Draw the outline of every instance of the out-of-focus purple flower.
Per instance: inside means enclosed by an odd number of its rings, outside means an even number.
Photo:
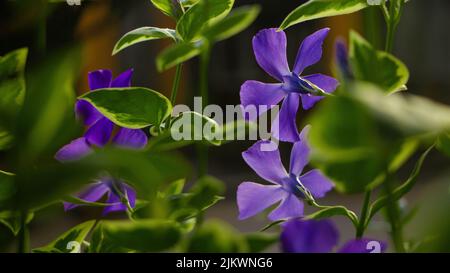
[[[342,76],[346,79],[352,79],[353,75],[349,61],[347,45],[343,39],[342,38],[338,38],[335,43],[335,55],[337,67]]]
[[[87,129],[83,137],[78,138],[63,147],[56,153],[55,157],[59,162],[75,161],[87,155],[93,151],[92,146],[103,147],[111,141],[115,145],[122,147],[134,149],[139,149],[146,146],[148,139],[145,133],[139,129],[131,129],[117,126],[118,128],[117,132],[113,137],[114,123],[104,116],[92,105],[88,102],[83,100],[77,100],[75,107],[75,112],[77,117],[83,121]],[[97,182],[91,185],[84,191],[77,196],[86,202],[94,202],[99,200],[106,195],[108,196],[107,203],[112,205],[105,208],[104,213],[116,211],[123,211],[128,208],[123,204],[124,197],[128,201],[130,206],[134,208],[136,192],[128,185],[118,180],[108,177],[104,177]],[[88,78],[91,91],[94,91],[98,89],[127,87],[131,86],[132,68],[121,74],[113,80],[111,70],[99,70],[89,73]],[[69,210],[79,206],[74,204],[64,203],[65,209]]]
[[[97,182],[89,185],[86,189],[77,195],[78,198],[84,201],[89,202],[97,202],[101,200],[106,194],[106,199],[105,203],[109,205],[103,209],[103,215],[113,212],[120,211],[126,211],[128,207],[134,208],[136,203],[136,193],[134,189],[125,183],[119,180],[116,180],[110,177],[106,177],[101,179]],[[75,208],[82,205],[64,202],[64,207],[65,211],[67,211]],[[128,201],[128,205],[126,204]]]
[[[115,125],[109,119],[104,116],[91,104],[84,100],[77,100],[75,107],[76,116],[82,120],[87,127],[84,136],[73,141],[59,150],[56,155],[56,159],[62,162],[68,161],[77,160],[93,151],[89,148],[93,146],[101,147],[105,146],[111,139]],[[104,88],[110,88],[129,87],[131,84],[131,78],[134,70],[130,69],[121,74],[113,80],[111,70],[98,70],[89,73],[88,78],[91,91]],[[130,129],[117,126],[119,129],[112,142],[118,146],[138,149],[143,147],[147,144],[148,138],[142,130],[138,129]]]
[[[253,48],[257,62],[261,68],[279,82],[269,84],[256,81],[247,81],[241,86],[240,95],[242,107],[246,107],[250,105],[261,106],[266,106],[268,110],[284,99],[278,117],[272,127],[272,132],[273,136],[282,141],[295,142],[299,140],[298,132],[295,118],[299,105],[299,101],[301,98],[303,108],[307,110],[311,108],[324,97],[317,94],[318,88],[327,93],[333,92],[338,87],[338,81],[331,77],[320,74],[315,74],[307,76],[301,75],[306,68],[316,63],[321,59],[323,42],[329,32],[328,28],[322,29],[309,36],[302,42],[297,55],[293,70],[291,71],[289,67],[286,55],[286,49],[287,43],[285,33],[274,28],[270,29],[262,29],[253,39]]]
[[[239,185],[237,192],[237,202],[239,210],[239,219],[242,220],[253,216],[276,203],[280,202],[279,206],[268,215],[269,219],[273,221],[303,216],[303,201],[306,191],[314,198],[321,198],[334,187],[333,183],[327,178],[317,169],[312,170],[302,175],[302,171],[309,161],[310,150],[306,138],[309,127],[307,125],[300,134],[299,141],[294,144],[291,152],[289,173],[283,167],[278,149],[274,151],[263,151],[261,146],[265,144],[270,144],[270,141],[259,141],[242,154],[245,161],[260,177],[272,183],[274,185],[264,185],[251,182],[244,182]]]
[[[327,253],[331,252],[337,247],[339,239],[339,233],[332,221],[327,219],[323,220],[308,220],[294,219],[284,223],[282,227],[281,239],[281,247],[284,252],[293,253]],[[361,238],[348,241],[345,245],[336,251],[340,253],[376,253],[385,252],[388,246],[384,242],[366,238]]]

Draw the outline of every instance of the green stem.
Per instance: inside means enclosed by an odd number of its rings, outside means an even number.
[[[175,75],[172,87],[171,96],[170,100],[173,107],[174,104],[175,105],[179,88],[182,71],[182,64],[178,64],[176,67]],[[166,121],[166,130],[169,130],[170,126],[171,119],[171,115],[170,114]]]
[[[391,52],[393,48],[395,34],[401,17],[403,5],[404,4],[403,0],[391,0],[389,9],[388,10],[384,2],[382,6],[381,5],[387,26],[387,32],[385,50],[387,52]]]
[[[209,101],[208,82],[210,54],[210,44],[205,44],[204,48],[200,56],[200,78],[199,80],[200,84],[199,91],[202,98],[202,111],[208,105]],[[199,177],[206,175],[208,170],[208,147],[201,142],[197,144],[198,161],[199,159],[198,166],[198,171]]]
[[[366,192],[364,198],[363,207],[362,207],[358,225],[356,232],[356,238],[361,238],[364,234],[365,230],[367,226],[366,222],[367,222],[368,211],[371,197],[371,191],[369,190],[367,191]]]
[[[395,248],[397,252],[401,253],[405,252],[403,236],[402,225],[400,220],[400,216],[398,202],[393,198],[393,194],[392,175],[388,173],[386,180],[384,184],[387,197],[388,201],[386,208],[386,217],[391,227],[391,238]]]
[[[30,237],[27,222],[26,224],[27,218],[27,214],[29,214],[25,211],[20,213],[20,230],[18,236],[18,253],[29,253],[30,249]]]

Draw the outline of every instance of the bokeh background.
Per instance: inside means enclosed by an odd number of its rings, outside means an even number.
[[[129,68],[135,68],[133,85],[148,87],[159,91],[168,96],[171,88],[174,70],[158,73],[155,66],[155,57],[167,45],[167,41],[154,41],[136,45],[123,51],[116,56],[110,56],[115,43],[124,33],[142,26],[174,27],[174,23],[154,8],[148,0],[114,0],[82,1],[81,6],[70,6],[63,1],[52,3],[41,0],[26,0],[18,1],[2,0],[0,6],[0,56],[19,47],[28,47],[30,51],[26,69],[39,69],[39,65],[54,52],[76,46],[81,49],[81,65],[77,77],[76,89],[79,95],[87,90],[87,72],[104,68],[112,69],[115,74]],[[450,33],[446,26],[450,25],[450,0],[412,0],[407,5],[397,33],[394,53],[409,67],[411,75],[408,92],[418,94],[450,105]],[[262,11],[255,23],[239,35],[215,45],[212,52],[209,83],[210,93],[210,102],[218,105],[239,104],[239,87],[245,80],[254,79],[268,82],[272,80],[256,65],[251,45],[252,36],[260,29],[279,26],[285,16],[304,0],[236,0],[236,6],[251,4],[261,4]],[[384,42],[383,19],[378,9],[369,9],[364,12],[303,23],[287,30],[288,42],[288,58],[292,63],[300,43],[305,36],[322,27],[328,27],[332,29],[326,43],[322,61],[308,72],[322,71],[331,75],[334,55],[334,41],[339,37],[346,39],[350,29],[355,29],[381,49]],[[252,144],[243,141],[211,149],[209,161],[210,173],[226,182],[227,186],[226,199],[208,211],[207,216],[224,219],[241,231],[256,231],[268,223],[262,216],[238,222],[235,195],[237,185],[244,180],[262,182],[246,165],[239,154]],[[61,232],[93,214],[92,209],[84,208],[63,214],[62,205],[48,208],[37,216],[31,227],[33,246],[39,246],[49,242]],[[448,190],[450,169],[444,157],[434,151],[426,162],[417,187],[401,203],[413,209],[415,204],[432,196],[434,191]],[[188,62],[184,69],[178,103],[190,105],[198,86],[197,59]],[[340,195],[332,192],[322,203],[327,204],[344,204],[358,212],[362,197],[358,195]],[[374,237],[387,239],[386,234],[388,227],[381,219],[377,219],[367,232]],[[336,218],[342,235],[341,242],[354,234],[346,219]],[[414,156],[400,171],[400,176],[407,176],[418,156]],[[193,149],[185,148],[182,152],[194,167],[196,163]],[[0,227],[0,240],[7,240],[7,231]],[[407,232],[413,233],[419,223],[408,224]],[[0,167],[6,163],[4,155],[0,153]],[[300,112],[300,123],[309,113]],[[283,149],[286,160],[289,150]]]

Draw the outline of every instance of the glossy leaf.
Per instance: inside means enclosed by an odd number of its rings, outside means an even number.
[[[301,5],[294,10],[285,18],[280,27],[280,29],[285,29],[296,24],[311,20],[328,17],[347,14],[355,12],[368,7],[367,0],[311,0]]]
[[[395,92],[405,90],[409,77],[409,72],[406,66],[394,56],[385,52],[376,50],[371,44],[353,30],[350,35],[350,50],[349,55],[350,61],[354,75],[357,80],[370,82],[377,85],[387,93],[389,94]]]
[[[195,43],[182,42],[171,46],[167,48],[158,55],[156,59],[156,65],[159,72],[163,71],[173,67],[190,59],[200,54],[202,46],[202,41],[199,41]]]
[[[199,35],[203,29],[203,28],[220,20],[225,17],[229,13],[233,6],[235,0],[201,0],[189,9],[180,19],[177,24],[176,30],[178,34],[182,37],[184,41],[191,41]]]
[[[150,0],[153,5],[162,12],[166,15],[175,19],[179,18],[182,12],[180,7],[178,1],[168,0]]]
[[[253,23],[259,14],[261,10],[260,5],[254,5],[250,6],[243,6],[232,10],[228,16],[214,24],[205,31],[204,36],[210,40],[216,42],[227,39],[239,33],[244,30]]]
[[[79,98],[89,102],[105,116],[118,125],[123,127],[137,129],[146,127],[150,125],[159,125],[163,120],[169,116],[172,107],[170,101],[163,95],[153,90],[139,87],[134,87],[130,88],[120,88],[102,89],[84,94]]]
[[[170,29],[166,28],[148,27],[142,27],[131,31],[125,34],[116,44],[113,51],[113,55],[114,55],[126,48],[127,48],[138,43],[154,40],[161,39],[169,38],[176,42],[176,35],[175,30]]]

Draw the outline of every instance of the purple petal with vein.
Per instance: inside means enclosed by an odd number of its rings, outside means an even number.
[[[72,141],[72,142],[68,144],[63,147],[56,153],[55,158],[59,161],[61,162],[74,161],[78,160],[92,152],[92,150],[84,137],[82,137]]]
[[[290,73],[289,67],[286,56],[286,52],[287,42],[285,33],[282,31],[278,31],[275,27],[270,29],[264,29],[258,32],[253,39],[253,48],[255,55],[257,61],[261,68],[263,69],[270,75],[281,82],[283,81],[283,76],[289,75]]]
[[[280,186],[276,185],[263,185],[251,182],[244,182],[239,185],[237,192],[237,202],[239,210],[239,219],[243,220],[253,216],[259,213],[265,209],[278,202],[287,194]]]
[[[298,51],[296,59],[294,66],[293,72],[299,75],[304,71],[304,69],[316,63],[321,60],[322,54],[322,47],[324,40],[327,36],[330,30],[328,27],[323,29],[319,30],[304,39]]]

